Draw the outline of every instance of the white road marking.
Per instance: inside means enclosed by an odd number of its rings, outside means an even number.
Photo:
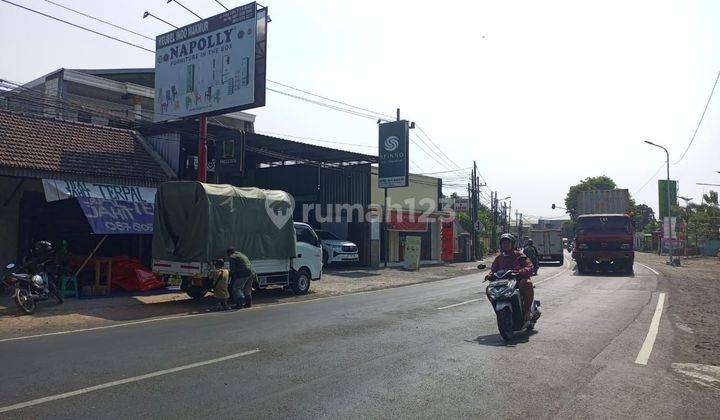
[[[649,270],[655,274],[655,275],[659,275],[659,272],[658,272],[652,268],[644,264],[640,263],[635,263]]]
[[[659,324],[664,304],[665,297],[665,293],[661,292],[659,295],[656,309],[650,324],[649,330],[641,349],[635,361],[636,364],[647,365],[648,360],[652,351],[659,329]]]
[[[36,399],[4,407],[0,407],[0,413],[2,413],[29,407],[53,401],[67,398],[121,385],[134,382],[195,368],[225,361],[257,353],[261,350],[256,349],[204,361],[203,361],[168,369],[157,371],[142,375],[109,382],[68,392],[64,393]]]
[[[437,309],[437,310],[441,310],[459,306],[470,303],[476,302],[481,300],[483,299],[473,299],[466,301],[450,305],[438,308]]]

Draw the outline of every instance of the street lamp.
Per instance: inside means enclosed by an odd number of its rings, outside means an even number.
[[[668,246],[668,263],[672,265],[672,254],[671,250],[672,236],[671,209],[670,184],[670,176],[669,167],[670,163],[669,154],[668,150],[664,147],[645,139],[645,143],[662,149],[665,151],[667,159],[667,206],[668,224],[669,238],[670,240]]]

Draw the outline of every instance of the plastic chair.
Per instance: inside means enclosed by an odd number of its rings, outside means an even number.
[[[62,298],[73,297],[78,297],[78,284],[76,276],[72,275],[65,275],[60,277],[60,294]]]

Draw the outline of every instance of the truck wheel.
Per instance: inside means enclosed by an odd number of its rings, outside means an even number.
[[[310,288],[310,284],[311,278],[310,273],[305,269],[301,269],[296,272],[290,286],[295,295],[304,295],[308,293]]]
[[[576,264],[577,272],[579,274],[584,274],[586,270],[584,264],[578,261]]]
[[[205,288],[198,286],[191,286],[187,287],[186,292],[192,299],[197,300],[201,299],[202,298],[206,295],[207,291]]]

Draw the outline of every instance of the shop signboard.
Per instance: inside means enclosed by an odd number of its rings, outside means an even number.
[[[458,197],[454,199],[453,209],[456,211],[468,212],[469,210],[469,198],[467,197]]]
[[[378,188],[384,188],[407,187],[409,179],[409,122],[406,120],[387,122],[379,125],[379,155]]]
[[[42,182],[47,202],[73,198],[94,198],[110,200],[116,200],[135,203],[154,203],[155,198],[156,188],[100,183],[51,179],[43,179]]]
[[[98,198],[86,197],[79,197],[77,200],[92,229],[95,234],[153,234],[154,204],[145,202],[135,202],[111,200]]]
[[[664,218],[670,216],[667,212],[668,208],[668,180],[658,180],[659,211],[659,217]],[[677,188],[677,180],[670,180],[670,188],[669,192],[670,194],[669,198],[671,207],[678,205]]]
[[[154,118],[156,122],[200,115],[214,115],[264,106],[265,102],[265,81],[267,8],[258,9],[257,3],[253,2],[176,29],[156,37]]]
[[[234,138],[228,138],[217,141],[216,146],[215,162],[218,162],[215,166],[219,174],[228,175],[240,176],[243,172],[245,152],[245,148],[244,133],[239,133],[241,134]]]

